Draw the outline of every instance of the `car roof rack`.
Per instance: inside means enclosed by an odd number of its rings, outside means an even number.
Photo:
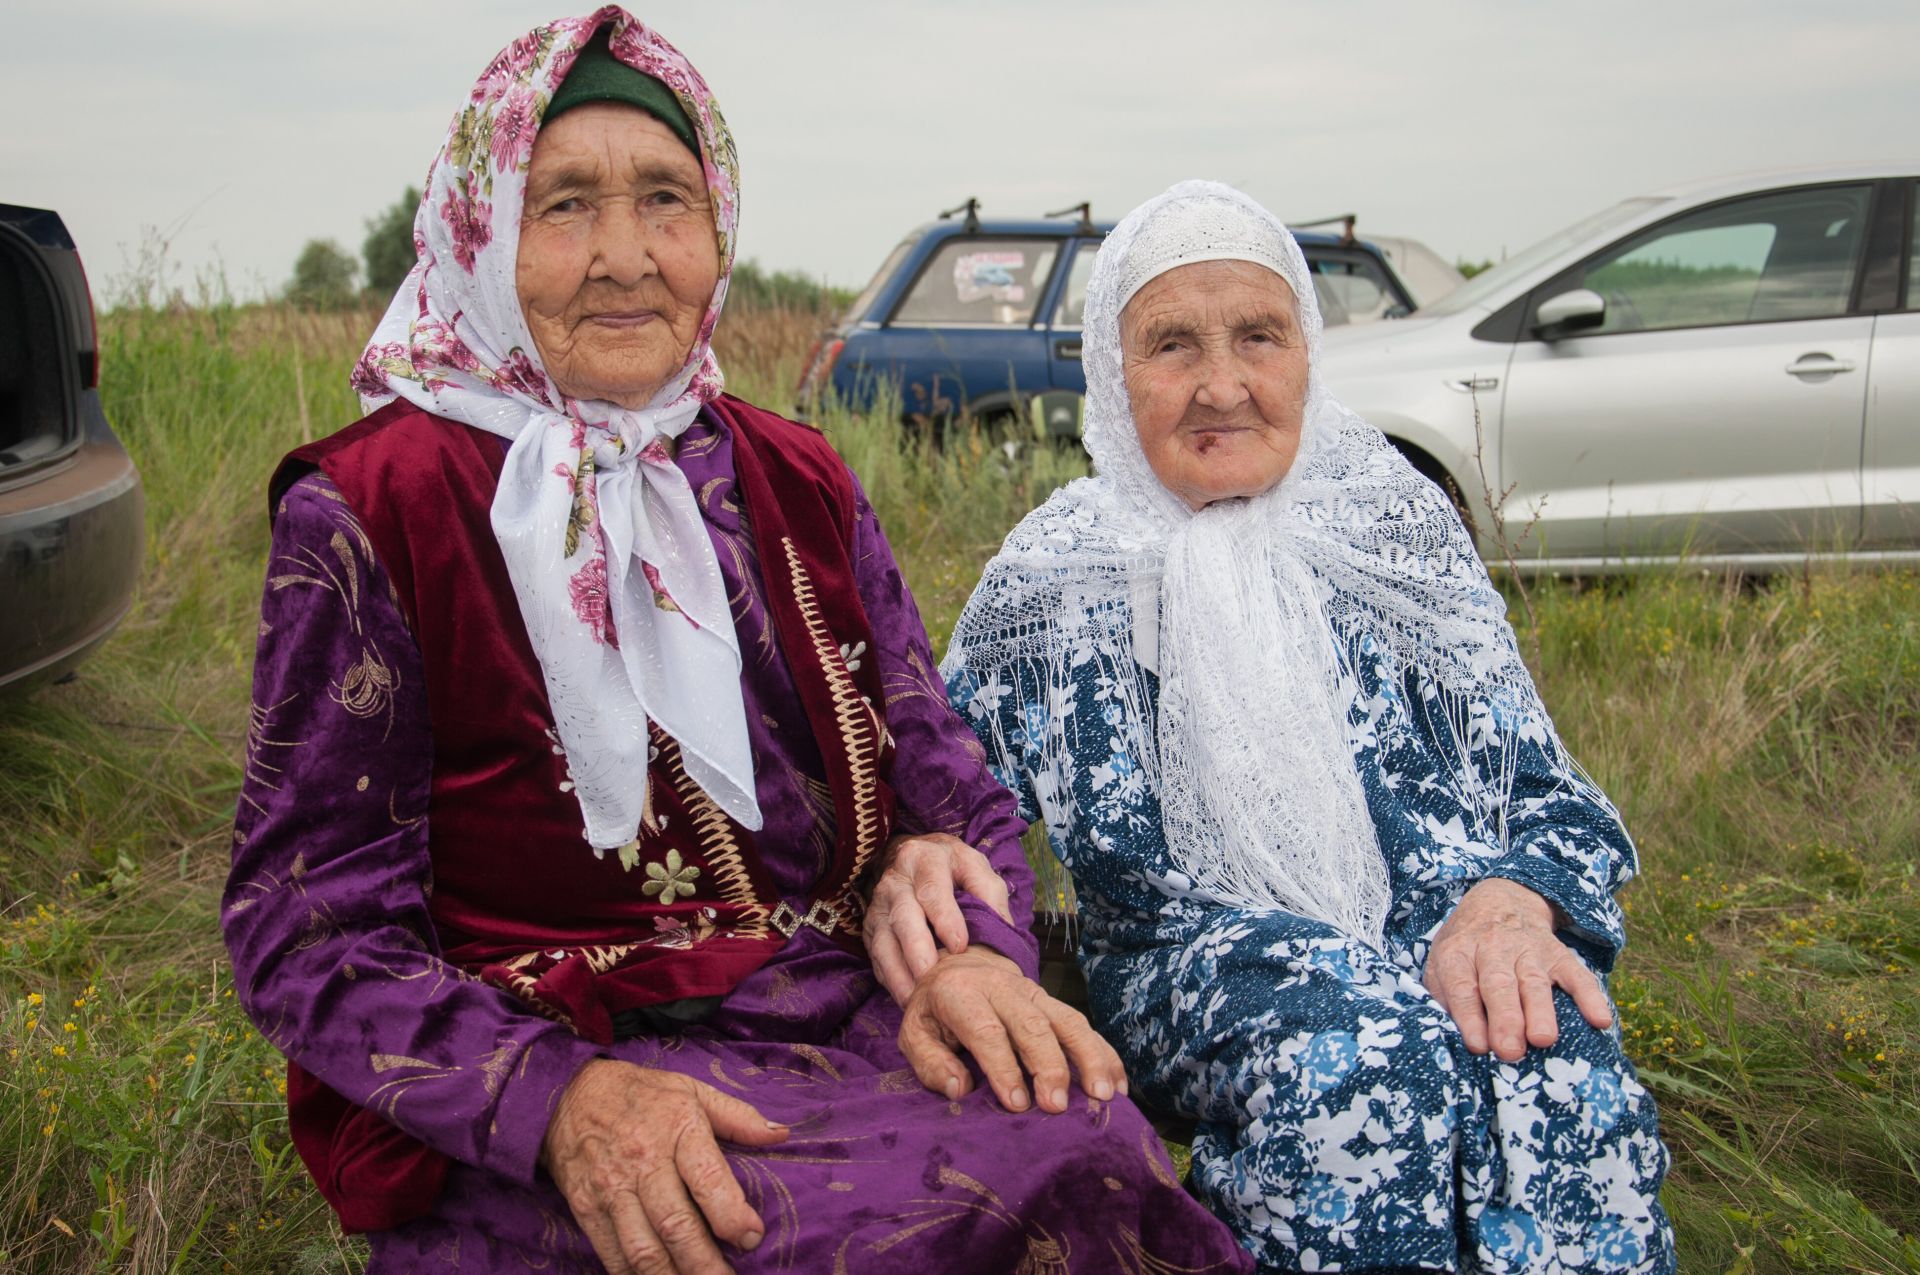
[[[1355,226],[1357,214],[1347,213],[1317,220],[1288,222],[1289,227],[1303,229],[1336,224],[1342,225],[1342,241],[1344,245],[1351,245],[1356,241]]]
[[[975,197],[970,197],[962,204],[939,213],[939,220],[946,220],[961,212],[966,214],[964,229],[968,232],[977,232],[980,228],[979,208],[981,202]]]
[[[1077,212],[1081,216],[1075,231],[1089,235],[1097,233],[1091,215],[1091,204],[1090,200],[1059,210],[1042,214],[1047,219],[1060,217]]]

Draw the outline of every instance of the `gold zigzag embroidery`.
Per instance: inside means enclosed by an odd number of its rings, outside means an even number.
[[[677,742],[666,736],[662,746],[662,760],[666,762],[674,787],[687,807],[709,866],[725,900],[742,908],[746,914],[734,930],[744,937],[755,938],[766,936],[771,908],[757,898],[738,839],[732,833],[727,816],[708,795],[687,774]]]
[[[781,538],[789,566],[793,590],[817,658],[828,683],[851,774],[855,832],[855,857],[848,880],[858,881],[879,839],[881,816],[878,799],[877,766],[879,747],[879,726],[875,709],[862,697],[819,610],[813,587],[790,537]]]

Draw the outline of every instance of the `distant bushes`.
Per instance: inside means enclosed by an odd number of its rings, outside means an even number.
[[[821,313],[836,313],[849,306],[855,294],[852,290],[834,287],[796,271],[767,271],[754,259],[735,264],[728,293],[728,307],[799,309]]]

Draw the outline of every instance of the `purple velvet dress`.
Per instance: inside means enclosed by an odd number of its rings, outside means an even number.
[[[595,1046],[442,961],[428,910],[432,879],[426,823],[432,752],[419,652],[358,522],[325,478],[312,474],[291,488],[276,521],[261,621],[247,773],[223,918],[240,994],[268,1039],[331,1087],[456,1161],[433,1215],[372,1237],[372,1272],[601,1271],[601,1266],[536,1157],[558,1096],[583,1063],[602,1055],[686,1074],[741,1098],[794,1131],[786,1143],[760,1151],[726,1148],[735,1175],[768,1229],[756,1252],[727,1254],[741,1272],[1017,1271],[1050,1272],[1247,1271],[1252,1265],[1228,1231],[1182,1189],[1152,1128],[1128,1101],[1095,1102],[1075,1086],[1066,1113],[1008,1113],[983,1084],[956,1103],[923,1089],[895,1044],[901,1014],[866,964],[807,927],[727,997],[714,1017],[679,1034]],[[1032,889],[1014,799],[990,777],[972,733],[950,711],[919,615],[871,509],[860,494],[855,561],[899,754],[892,778],[903,828],[951,832],[985,851],[1011,886],[1014,926],[970,898],[962,899],[972,937],[1036,973]],[[677,458],[700,502],[734,605],[764,828],[755,839],[782,891],[802,896],[831,858],[831,806],[818,753],[763,601],[760,568],[735,495],[731,437],[706,416],[681,438]]]

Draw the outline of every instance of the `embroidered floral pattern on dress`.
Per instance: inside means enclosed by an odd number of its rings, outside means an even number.
[[[642,887],[643,893],[650,897],[657,897],[661,904],[670,905],[680,896],[692,897],[697,888],[694,883],[700,874],[698,866],[684,864],[678,849],[669,849],[663,863],[651,863],[645,868],[648,879]]]

